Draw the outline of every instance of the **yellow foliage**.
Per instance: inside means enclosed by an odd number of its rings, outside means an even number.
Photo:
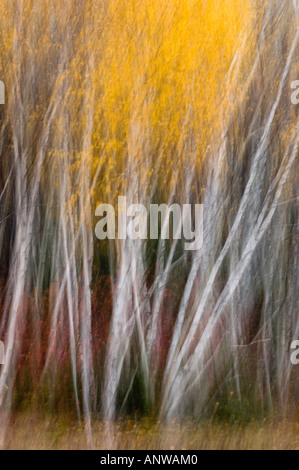
[[[110,201],[133,184],[145,195],[158,188],[167,195],[171,186],[180,184],[180,174],[189,169],[199,171],[212,138],[220,133],[224,115],[229,110],[230,102],[226,99],[228,72],[241,40],[252,27],[254,2],[247,0],[121,0],[96,1],[8,0],[0,4],[1,42],[0,73],[6,81],[11,104],[15,101],[23,109],[28,145],[39,141],[41,122],[45,127],[51,111],[56,109],[50,125],[48,151],[52,171],[59,168],[59,160],[64,159],[69,180],[75,193],[83,174],[88,166],[90,182],[90,195],[97,194],[94,199]],[[45,186],[50,180],[45,173]],[[17,112],[12,105],[10,113]]]

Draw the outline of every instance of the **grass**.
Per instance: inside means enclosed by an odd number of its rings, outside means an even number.
[[[299,422],[285,421],[273,422],[275,421],[253,422],[247,425],[206,423],[199,425],[190,423],[180,424],[173,422],[166,426],[154,424],[149,420],[136,421],[132,420],[127,420],[109,429],[103,422],[96,422],[93,426],[93,447],[98,450],[222,450],[299,450]],[[84,427],[63,418],[57,419],[53,417],[25,413],[13,415],[10,420],[5,440],[2,444],[3,448],[9,450],[27,450],[50,449],[65,450],[87,449],[87,445]]]

